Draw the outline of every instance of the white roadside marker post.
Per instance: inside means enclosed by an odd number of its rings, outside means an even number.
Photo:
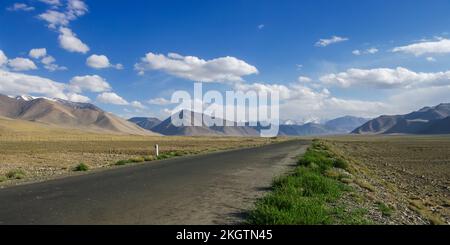
[[[155,145],[155,149],[156,157],[160,156],[159,155],[159,145],[157,144]]]

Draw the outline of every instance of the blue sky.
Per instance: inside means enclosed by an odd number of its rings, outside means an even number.
[[[89,101],[121,116],[152,116],[165,117],[172,105],[166,103],[175,90],[192,90],[194,80],[205,80],[205,89],[230,90],[279,90],[282,94],[281,117],[300,121],[331,118],[346,115],[352,115],[372,117],[381,114],[401,113],[450,100],[450,29],[450,1],[394,1],[390,0],[290,1],[173,1],[13,0],[1,0],[0,5],[0,49],[4,57],[0,56],[0,93],[11,95],[24,94],[51,97],[60,97],[76,101]],[[29,53],[33,48],[35,56]]]

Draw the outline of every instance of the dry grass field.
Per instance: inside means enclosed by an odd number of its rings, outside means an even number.
[[[200,154],[209,152],[262,145],[286,139],[241,138],[227,137],[183,137],[143,136],[128,136],[99,134],[61,128],[22,121],[15,121],[0,119],[0,185],[7,185],[18,181],[44,179],[55,176],[73,173],[76,166],[83,162],[91,169],[96,169],[113,166],[117,161],[138,158],[152,159],[154,155],[154,145],[158,144],[160,148],[160,153],[171,153],[175,155]]]
[[[363,136],[347,136],[345,137],[331,137],[326,139],[334,146],[334,149],[338,151],[352,162],[353,172],[357,177],[355,184],[362,188],[366,199],[371,200],[369,204],[386,214],[382,223],[395,224],[450,224],[450,136],[375,136],[371,137]]]

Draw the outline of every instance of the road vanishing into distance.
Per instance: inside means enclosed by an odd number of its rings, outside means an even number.
[[[246,211],[251,208],[257,198],[261,197],[269,188],[274,177],[284,173],[295,164],[297,157],[305,151],[310,142],[296,140],[255,148],[245,149],[179,158],[105,170],[38,183],[11,187],[0,190],[0,224],[233,224],[242,222]]]

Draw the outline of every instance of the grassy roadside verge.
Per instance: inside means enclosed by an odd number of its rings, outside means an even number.
[[[132,158],[125,160],[121,160],[117,161],[114,165],[117,166],[121,166],[133,163],[149,162],[157,160],[163,160],[175,157],[177,157],[189,155],[194,155],[199,153],[186,152],[180,151],[170,151],[172,152],[167,152],[161,153],[158,157],[154,156],[145,156]]]
[[[248,216],[247,223],[257,225],[271,224],[280,225],[287,225],[291,224],[300,225],[331,224],[368,224],[369,222],[364,217],[366,210],[356,208],[350,209],[343,203],[339,201],[345,194],[352,191],[350,187],[345,184],[348,177],[345,170],[348,166],[347,162],[334,153],[326,143],[318,140],[314,140],[312,145],[298,162],[298,165],[290,175],[281,177],[275,180],[273,184],[273,190],[268,195],[257,201],[255,208]]]

